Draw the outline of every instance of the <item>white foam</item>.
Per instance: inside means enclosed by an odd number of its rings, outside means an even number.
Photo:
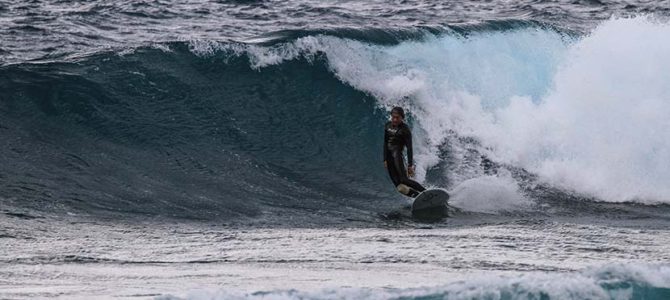
[[[572,47],[555,75],[551,92],[538,105],[520,97],[511,105],[500,109],[495,115],[499,118],[487,132],[480,132],[479,136],[494,146],[501,159],[532,169],[552,184],[610,201],[670,202],[670,118],[670,78],[666,74],[670,66],[670,42],[666,37],[670,35],[670,26],[653,22],[645,18],[613,20],[605,23]],[[515,136],[513,142],[499,138],[501,136]]]
[[[283,290],[264,292],[248,293],[232,290],[194,290],[182,297],[167,296],[163,299],[322,299],[415,299],[431,298],[466,299],[499,299],[503,298],[520,299],[631,299],[634,293],[633,284],[648,290],[670,288],[670,266],[639,263],[618,263],[585,269],[579,272],[564,273],[530,272],[511,274],[484,274],[463,280],[445,279],[452,282],[441,286],[401,289],[339,288],[332,288],[312,291]]]
[[[503,172],[502,174],[494,175],[487,175],[466,180],[456,186],[451,193],[450,204],[454,206],[468,211],[490,213],[506,211],[515,211],[528,209],[532,202],[527,199],[519,190],[518,185],[508,172]]]

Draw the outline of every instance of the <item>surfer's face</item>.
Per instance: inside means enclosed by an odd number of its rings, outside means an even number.
[[[392,125],[396,126],[400,124],[403,120],[402,116],[396,113],[391,113],[391,121]]]

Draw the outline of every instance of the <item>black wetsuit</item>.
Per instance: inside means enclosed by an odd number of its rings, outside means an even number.
[[[413,154],[411,130],[405,123],[401,123],[395,128],[390,121],[385,124],[384,147],[384,161],[386,162],[389,175],[394,184],[402,194],[402,187],[398,185],[403,184],[411,189],[405,195],[414,197],[426,189],[415,181],[408,178],[405,166],[402,151],[405,146],[407,149],[407,155],[408,165],[413,165]]]

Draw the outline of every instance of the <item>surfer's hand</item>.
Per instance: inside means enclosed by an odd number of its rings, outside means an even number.
[[[384,168],[387,168],[387,161],[384,161]]]
[[[407,170],[409,178],[410,177],[414,177],[414,172],[415,170],[413,165],[409,165]]]

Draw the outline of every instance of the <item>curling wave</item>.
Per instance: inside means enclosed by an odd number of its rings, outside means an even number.
[[[326,220],[375,219],[376,213],[397,207],[402,197],[394,193],[381,165],[380,131],[390,106],[400,104],[409,108],[409,121],[414,126],[419,180],[456,191],[454,204],[471,211],[491,212],[527,208],[548,188],[608,202],[668,203],[670,127],[666,117],[670,111],[670,83],[664,73],[670,63],[666,56],[670,46],[662,37],[670,33],[669,25],[642,17],[607,21],[587,35],[580,36],[535,24],[504,24],[504,28],[477,28],[423,33],[389,42],[317,33],[288,36],[266,43],[243,43],[196,40],[97,53],[53,61],[13,64],[0,67],[0,134],[7,145],[0,152],[2,201],[12,206],[83,213],[131,213],[197,218],[297,218],[320,215]]]

